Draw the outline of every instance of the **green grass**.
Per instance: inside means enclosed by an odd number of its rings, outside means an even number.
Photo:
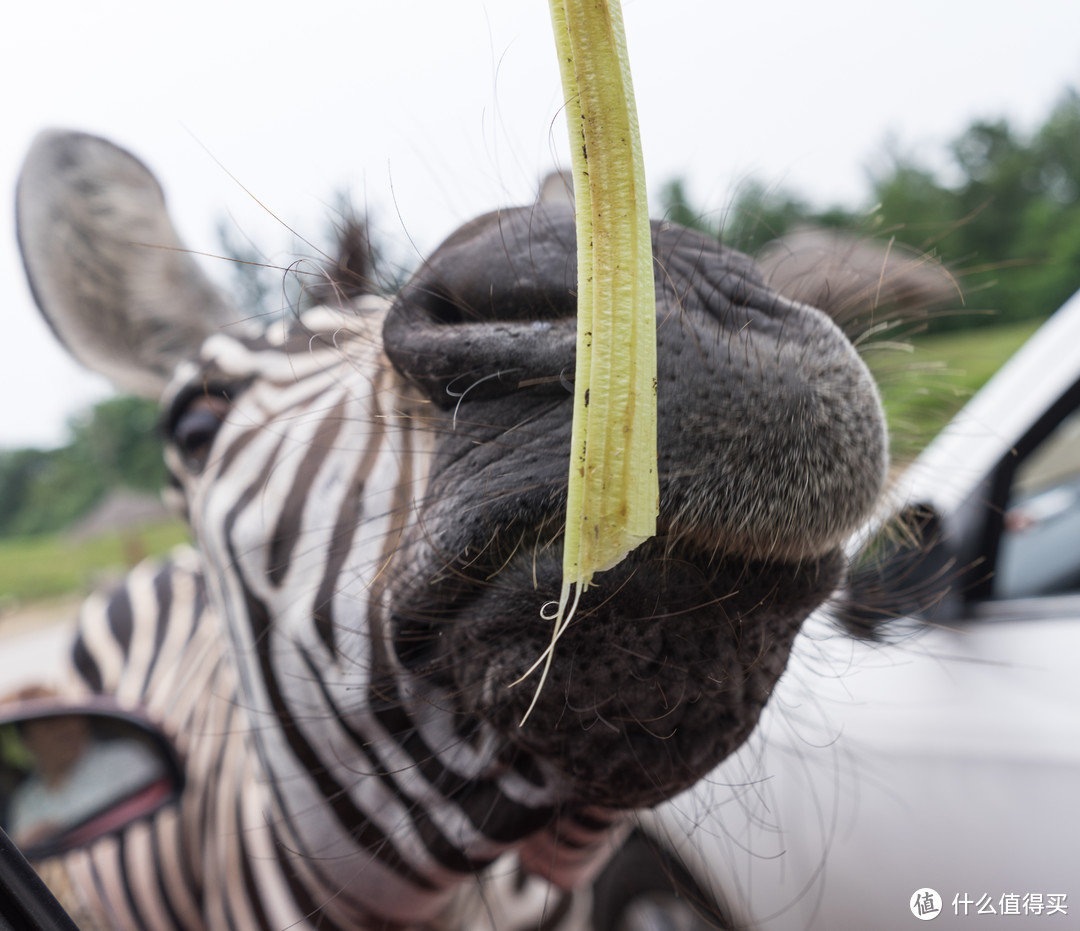
[[[162,554],[177,544],[188,540],[187,525],[178,520],[150,525],[125,534],[111,533],[83,542],[71,542],[62,533],[0,540],[0,602],[20,603],[76,591],[88,591],[101,581],[119,574],[144,556]]]
[[[909,349],[868,349],[865,355],[879,383],[890,429],[893,460],[899,463],[911,460],[970,398],[1026,340],[1040,326],[1042,321],[1026,321],[1019,324],[981,328],[917,339]]]

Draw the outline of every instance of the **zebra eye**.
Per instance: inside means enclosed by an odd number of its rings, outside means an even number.
[[[200,472],[207,463],[214,439],[230,407],[230,401],[224,392],[203,389],[181,400],[174,408],[169,418],[167,432],[180,455],[186,469],[194,473]]]

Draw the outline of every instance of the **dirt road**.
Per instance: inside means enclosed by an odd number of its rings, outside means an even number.
[[[42,601],[4,612],[0,617],[0,697],[27,685],[36,684],[50,685],[55,683],[58,669],[62,667],[65,652],[70,642],[77,610],[84,596],[80,594]]]

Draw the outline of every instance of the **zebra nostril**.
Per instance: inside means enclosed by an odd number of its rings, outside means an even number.
[[[472,402],[513,394],[520,397],[522,389],[528,389],[530,398],[550,399],[552,395],[567,397],[565,373],[573,371],[576,334],[574,319],[547,321],[539,320],[474,322],[459,310],[459,317],[454,319],[451,305],[438,303],[439,317],[433,318],[427,311],[410,313],[399,300],[384,323],[384,350],[399,372],[422,389],[434,403],[444,408],[457,407],[462,399]]]
[[[478,315],[472,313],[468,313],[465,307],[448,296],[437,292],[432,292],[428,299],[422,305],[424,312],[431,322],[441,325],[453,325],[460,324]]]
[[[576,338],[576,280],[573,213],[569,211],[534,209],[503,212],[474,222],[445,242],[400,293],[386,317],[382,340],[389,359],[401,373],[424,390],[433,402],[445,407],[457,406],[464,388],[469,402],[507,394],[527,385],[532,393],[566,392],[559,379],[573,368]]]

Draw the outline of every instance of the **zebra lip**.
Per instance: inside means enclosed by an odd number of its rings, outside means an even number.
[[[440,629],[441,674],[459,712],[485,722],[521,751],[550,764],[564,801],[624,810],[660,803],[703,777],[747,738],[778,679],[802,620],[832,591],[844,569],[842,554],[764,571],[735,559],[709,564],[684,552],[677,558],[659,544],[609,571],[582,598],[575,618],[556,647],[547,680],[526,724],[521,723],[540,682],[537,674],[510,688],[544,653],[551,639],[552,623],[540,614],[545,601],[556,597],[561,576],[559,561],[530,554],[509,562],[494,581],[473,594]]]
[[[592,842],[572,845],[559,842],[561,837],[551,832],[544,831],[530,837],[518,850],[521,864],[528,873],[541,877],[561,889],[570,891],[587,883],[604,867],[610,858],[611,839],[605,832],[599,841],[591,837]]]
[[[760,563],[743,557],[704,552],[695,540],[651,540],[618,566],[602,574],[583,595],[573,621],[557,645],[545,684],[525,726],[520,726],[540,680],[537,674],[510,688],[543,655],[551,640],[552,622],[541,612],[545,604],[558,598],[562,574],[559,547],[518,545],[510,556],[481,548],[482,556],[448,569],[446,549],[411,562],[412,575],[393,588],[391,623],[398,658],[411,674],[412,686],[424,701],[449,702],[462,719],[486,725],[503,741],[545,765],[562,801],[622,810],[660,803],[704,776],[747,738],[785,665],[789,649],[803,619],[835,589],[845,564],[840,551],[791,563]]]

